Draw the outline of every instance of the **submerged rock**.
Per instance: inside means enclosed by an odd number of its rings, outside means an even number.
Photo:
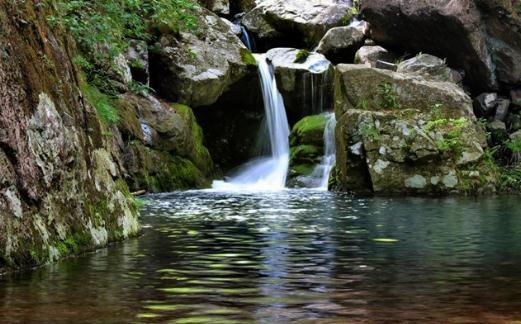
[[[336,69],[335,86],[335,111],[337,115],[337,182],[341,189],[358,193],[390,194],[395,193],[441,193],[488,190],[495,180],[482,161],[486,140],[485,132],[477,123],[472,111],[471,99],[456,84],[449,82],[430,81],[417,76],[371,68],[363,65],[338,65]],[[468,170],[479,170],[481,177],[477,178],[468,176]]]

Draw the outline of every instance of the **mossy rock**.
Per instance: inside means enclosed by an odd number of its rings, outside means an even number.
[[[296,123],[291,132],[290,137],[290,145],[293,146],[304,144],[309,145],[323,146],[323,136],[327,121],[326,116],[322,114],[318,115],[307,116]]]
[[[297,164],[305,162],[308,163],[315,164],[319,163],[321,158],[323,154],[323,147],[312,145],[299,145],[291,148],[291,164]]]

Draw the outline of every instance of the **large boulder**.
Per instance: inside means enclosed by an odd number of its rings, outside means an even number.
[[[174,102],[182,103],[192,107],[211,105],[231,86],[249,73],[256,73],[256,62],[252,55],[244,46],[240,40],[231,30],[229,26],[214,14],[205,9],[199,9],[197,13],[198,23],[198,32],[182,32],[178,34],[163,34],[160,38],[159,42],[152,47],[151,56],[151,85],[162,96]]]
[[[287,39],[296,39],[306,40],[308,43],[316,45],[330,28],[339,26],[346,23],[346,17],[350,17],[350,1],[346,0],[263,0],[258,3],[257,7],[246,14],[243,18],[243,24],[260,38],[268,38],[276,36],[278,34],[284,34]]]
[[[290,124],[293,124],[305,116],[331,110],[331,102],[333,71],[333,65],[321,54],[290,48],[276,48],[267,52],[266,56],[272,65],[276,77],[279,90],[283,97]]]
[[[371,37],[380,43],[414,52],[427,52],[447,59],[449,66],[465,70],[466,81],[472,88],[474,92],[480,92],[495,88],[500,84],[514,85],[521,83],[521,66],[515,63],[521,61],[521,19],[513,1],[491,0],[463,0],[459,1],[447,0],[434,1],[422,0],[362,0],[361,5],[361,13],[371,26]]]
[[[321,40],[316,50],[316,52],[323,54],[329,59],[335,62],[340,62],[345,63],[352,62],[354,55],[359,48],[364,44],[365,34],[367,26],[364,22],[342,27],[335,27],[329,30]]]
[[[209,152],[203,144],[203,134],[190,107],[179,104],[172,104],[159,99],[151,95],[141,96],[130,93],[121,96],[116,102],[121,118],[118,126],[121,136],[115,136],[121,151],[121,168],[124,172],[125,177],[132,190],[163,191],[207,187],[213,170],[213,164]]]
[[[476,191],[491,189],[495,179],[483,162],[486,139],[484,130],[479,126],[473,113],[471,99],[453,82],[429,81],[417,76],[371,68],[364,65],[338,65],[336,69],[335,86],[335,111],[337,115],[337,182],[341,189],[358,193],[394,194],[403,193],[420,193],[425,194]]]

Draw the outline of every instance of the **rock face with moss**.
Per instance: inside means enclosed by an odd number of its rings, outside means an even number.
[[[495,178],[485,160],[486,138],[483,128],[477,123],[472,111],[472,101],[456,84],[449,82],[428,81],[418,76],[371,68],[364,65],[339,65],[336,70],[335,85],[335,111],[337,115],[337,182],[341,189],[358,193],[394,194],[403,193],[414,193],[429,194],[459,192],[473,192],[493,190]]]
[[[322,114],[305,117],[296,123],[290,134],[290,147],[291,151],[290,160],[290,167],[288,177],[288,185],[291,187],[305,187],[309,181],[308,179],[312,174],[316,165],[320,164],[324,153],[324,143],[323,136],[326,125],[326,117]]]
[[[197,14],[198,29],[194,31],[181,32],[177,35],[167,33],[162,35],[157,43],[153,47],[151,53],[151,84],[161,96],[172,101],[188,105],[192,107],[207,106],[215,103],[218,99],[227,89],[250,73],[256,73],[256,63],[254,58],[226,23],[213,13],[205,9],[198,9]]]
[[[70,59],[74,50],[66,46],[68,42],[60,31],[50,29],[45,18],[47,13],[43,6],[35,6],[33,2],[19,3],[0,1],[0,41],[3,47],[0,63],[0,151],[0,271],[10,268],[42,264],[71,254],[104,246],[109,242],[123,239],[136,234],[139,229],[136,210],[128,189],[107,146],[103,134],[103,127],[95,109],[83,100],[78,90],[78,75]]]
[[[119,97],[114,103],[121,117],[114,138],[116,149],[121,154],[119,160],[126,180],[132,190],[163,191],[205,187],[209,185],[209,179],[213,171],[212,159],[203,143],[203,134],[190,107],[179,104],[170,104],[149,94],[143,95],[128,93]]]
[[[272,65],[277,80],[278,88],[283,97],[290,124],[293,124],[305,116],[320,113],[326,110],[330,110],[332,94],[333,66],[322,54],[291,48],[276,48],[267,52],[266,56]]]

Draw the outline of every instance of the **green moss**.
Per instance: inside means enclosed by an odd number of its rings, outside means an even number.
[[[244,48],[241,48],[240,51],[241,58],[242,62],[248,65],[257,65],[255,58],[250,51]]]
[[[84,82],[81,86],[81,90],[84,95],[87,102],[95,108],[97,112],[100,119],[107,124],[113,124],[118,122],[120,118],[117,109],[113,106],[112,99],[107,95],[101,92],[95,87],[88,84]]]
[[[294,63],[303,63],[307,60],[310,55],[310,53],[309,51],[305,49],[302,49],[298,51],[295,58]]]
[[[320,159],[323,154],[323,147],[318,147],[314,145],[299,145],[291,148],[291,161],[297,162],[305,162],[305,161],[313,163],[318,159]]]
[[[323,145],[323,136],[324,130],[326,126],[327,121],[325,115],[322,114],[318,115],[307,116],[296,123],[292,130],[290,137],[290,141],[292,146],[301,144],[312,145],[312,144],[319,145]]]
[[[210,154],[208,150],[204,145],[204,136],[202,128],[198,124],[195,116],[191,108],[185,105],[179,104],[173,104],[172,108],[183,116],[183,118],[190,126],[192,138],[192,145],[193,149],[190,155],[191,160],[198,168],[202,170],[204,174],[210,174],[213,168],[213,162]]]
[[[315,166],[314,164],[298,164],[292,166],[291,169],[296,175],[301,176],[308,176],[312,174],[314,170]]]

